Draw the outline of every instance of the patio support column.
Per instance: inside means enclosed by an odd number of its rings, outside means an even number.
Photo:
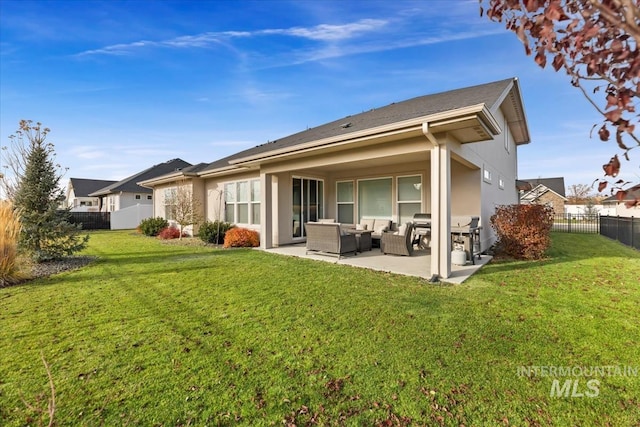
[[[273,233],[274,229],[273,224],[274,217],[273,212],[273,190],[272,183],[273,175],[261,172],[260,175],[260,190],[261,194],[260,207],[260,221],[261,225],[260,240],[260,245],[262,249],[273,248]]]
[[[433,145],[431,152],[431,238],[431,272],[432,276],[436,275],[441,278],[448,278],[451,273],[451,240],[450,236],[451,208],[451,166],[450,151],[444,140],[440,140],[430,132],[428,123],[423,123],[423,132]]]

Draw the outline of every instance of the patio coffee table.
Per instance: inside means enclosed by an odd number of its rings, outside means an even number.
[[[356,243],[358,252],[369,251],[372,249],[372,240],[371,235],[373,231],[371,230],[366,230],[346,229],[346,233],[355,235],[356,239]]]

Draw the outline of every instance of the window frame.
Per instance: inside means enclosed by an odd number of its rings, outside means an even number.
[[[242,179],[244,180],[230,181],[222,183],[225,207],[224,210],[224,221],[234,224],[247,225],[260,225],[261,221],[260,219],[261,215],[260,211],[261,203],[261,192],[262,194],[260,179]],[[248,222],[240,222],[240,206],[247,206],[246,218]],[[246,184],[246,200],[240,200],[240,192],[241,184]],[[229,206],[233,206],[233,218],[228,218],[229,210]],[[233,188],[232,193],[232,200],[230,200],[228,188]],[[254,191],[256,184],[258,191]]]
[[[336,221],[340,223],[340,205],[351,205],[352,209],[352,215],[351,222],[347,223],[355,223],[356,209],[355,201],[356,195],[356,186],[355,182],[352,178],[351,180],[344,180],[336,181]],[[339,190],[338,188],[339,184],[345,184],[350,182],[351,186],[351,201],[343,202],[339,201]]]
[[[390,189],[391,190],[389,207],[391,212],[387,215],[380,216],[380,218],[389,219],[393,219],[393,208],[394,198],[393,194],[394,188],[394,176],[393,175],[389,176],[383,176],[366,178],[358,179],[356,185],[355,189],[357,202],[356,206],[357,208],[357,214],[356,216],[358,223],[362,217],[365,216],[369,217],[371,215],[362,215],[362,206],[360,198],[361,194],[361,190],[360,186],[361,182],[370,181],[378,181],[387,180],[391,182]]]
[[[169,187],[163,189],[163,203],[165,219],[169,221],[175,220],[175,215],[176,203],[175,205],[177,194],[177,187]]]
[[[415,174],[405,175],[400,175],[396,176],[396,209],[397,223],[400,224],[401,222],[400,211],[401,213],[400,204],[420,204],[419,211],[421,213],[424,205],[424,194],[422,186],[423,186],[423,175],[419,173]],[[419,183],[420,187],[418,190],[420,194],[420,200],[400,200],[400,180],[403,178],[411,178],[413,177],[419,177],[420,181]]]

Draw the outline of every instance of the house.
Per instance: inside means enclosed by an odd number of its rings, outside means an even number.
[[[99,198],[100,202],[100,211],[112,212],[136,205],[152,205],[153,201],[153,190],[138,185],[137,182],[150,179],[191,166],[191,164],[183,160],[176,158],[160,164],[155,165],[138,173],[116,182],[96,190],[89,194],[89,196]]]
[[[89,194],[107,186],[114,184],[116,181],[77,178],[70,178],[66,189],[65,208],[69,208],[73,212],[98,212],[100,208],[99,205],[100,199],[97,197],[91,197]]]
[[[183,170],[138,182],[154,191],[154,215],[163,215],[167,211],[165,201],[179,185],[187,187],[201,204],[204,217],[210,220],[220,219],[259,231],[263,249],[305,241],[305,222],[331,217],[342,223],[358,223],[364,217],[387,218],[398,224],[410,221],[415,213],[431,213],[431,274],[447,279],[451,273],[451,216],[480,216],[482,228],[480,237],[482,248],[488,248],[496,240],[488,221],[497,205],[518,203],[518,193],[516,187],[518,146],[529,142],[529,133],[518,79],[512,78],[481,85],[418,97],[353,115],[254,147],[189,171]]]
[[[153,190],[137,185],[138,181],[151,179],[191,166],[191,164],[183,160],[177,158],[153,166],[131,176],[88,194],[92,197],[99,197],[100,212],[110,212],[110,229],[132,229],[137,227],[142,220],[153,216]]]
[[[554,212],[557,216],[564,214],[564,207],[567,200],[564,181],[564,177],[556,177],[554,178],[547,178],[525,179],[518,180],[517,185],[520,195],[520,203],[525,204],[545,204],[553,207]]]
[[[609,215],[614,216],[629,217],[633,217],[637,218],[640,217],[640,204],[636,203],[640,196],[640,184],[636,184],[626,190],[626,192],[622,198],[618,199],[617,195],[613,195],[603,200],[602,204],[610,210]]]

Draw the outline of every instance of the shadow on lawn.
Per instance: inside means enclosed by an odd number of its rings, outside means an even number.
[[[153,274],[173,273],[179,271],[183,264],[190,263],[186,268],[190,272],[208,269],[216,269],[215,259],[232,255],[249,254],[251,250],[220,250],[192,252],[176,250],[177,251],[154,251],[119,253],[115,255],[91,255],[98,257],[94,261],[80,268],[66,271],[45,277],[38,278],[21,283],[15,286],[26,286],[30,285],[41,286],[50,286],[62,283],[76,283],[83,282],[98,283],[101,278],[110,279],[121,275],[128,280],[133,280],[137,277]],[[158,268],[151,270],[133,271],[136,266],[158,264]],[[84,271],[94,268],[103,269],[97,276],[91,271],[89,279]],[[202,261],[197,265],[193,265],[193,261]]]
[[[511,258],[504,258],[496,257],[478,272],[479,275],[484,274],[497,273],[534,268],[538,268],[546,266],[567,263],[578,262],[594,258],[601,258],[610,259],[619,258],[624,261],[628,261],[631,258],[640,258],[640,252],[629,251],[627,247],[615,241],[596,235],[568,236],[564,235],[555,238],[546,258],[539,260],[518,260]]]

